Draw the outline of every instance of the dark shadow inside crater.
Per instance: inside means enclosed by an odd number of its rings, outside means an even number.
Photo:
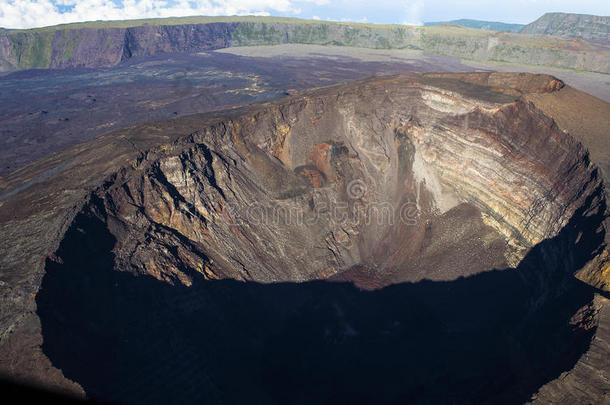
[[[595,329],[569,322],[576,312],[591,303],[595,290],[573,278],[572,273],[593,257],[603,243],[602,214],[585,213],[582,208],[556,237],[536,245],[516,269],[494,270],[454,281],[403,283],[372,291],[362,291],[350,283],[325,281],[267,284],[230,280],[206,281],[194,272],[192,286],[170,285],[152,278],[115,270],[112,250],[115,242],[102,219],[89,211],[80,213],[67,233],[53,261],[49,260],[37,301],[44,339],[43,352],[71,379],[79,383],[92,399],[122,403],[272,403],[283,404],[328,403],[431,403],[436,404],[523,403],[545,383],[571,368],[588,347]]]

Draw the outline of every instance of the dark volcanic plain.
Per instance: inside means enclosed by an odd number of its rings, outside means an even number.
[[[280,57],[272,58],[244,57],[223,53],[210,52],[202,54],[174,54],[151,57],[135,57],[123,64],[110,68],[50,70],[32,70],[12,73],[0,77],[0,176],[4,176],[24,165],[67,147],[119,128],[146,122],[173,118],[184,115],[228,108],[285,96],[287,92],[328,85],[378,75],[439,71],[450,72],[475,70],[453,58],[437,56],[422,56],[407,62],[402,60],[378,62],[346,57],[329,57],[325,55],[316,58]]]

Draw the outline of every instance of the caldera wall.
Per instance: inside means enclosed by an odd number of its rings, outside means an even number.
[[[0,31],[0,68],[4,71],[38,68],[97,67],[113,66],[132,57],[171,53],[191,53],[228,47],[285,44],[311,44],[348,46],[381,49],[411,49],[461,58],[545,65],[609,73],[608,50],[583,41],[576,43],[559,38],[487,31],[450,26],[418,27],[413,26],[352,24],[257,17],[223,17],[219,18],[189,17],[180,19],[166,19],[118,22],[99,22],[60,26],[29,30],[12,30]]]

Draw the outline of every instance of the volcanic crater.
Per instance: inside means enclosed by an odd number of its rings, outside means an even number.
[[[42,351],[65,376],[79,384],[91,399],[123,403],[209,402],[302,403],[368,402],[385,403],[524,403],[562,373],[572,369],[589,347],[596,331],[599,289],[573,277],[577,272],[594,273],[605,251],[606,201],[602,175],[581,143],[562,129],[523,94],[559,92],[564,84],[550,76],[489,73],[380,78],[305,92],[276,101],[196,119],[196,132],[142,145],[132,140],[120,167],[107,167],[103,179],[87,181],[96,187],[80,187],[54,237],[56,250],[45,261],[36,303],[44,340]],[[74,159],[109,151],[98,144],[74,154]],[[82,169],[75,165],[59,174],[66,180]],[[51,191],[46,198],[60,199]]]

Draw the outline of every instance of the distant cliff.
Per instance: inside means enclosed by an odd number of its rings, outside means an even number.
[[[0,58],[5,61],[0,66],[9,66],[13,69],[45,68],[88,67],[113,66],[134,56],[145,56],[171,52],[196,52],[227,47],[231,45],[231,34],[237,28],[237,23],[211,23],[201,24],[142,26],[130,28],[86,28],[39,31],[10,31],[0,32]]]
[[[610,16],[602,16],[562,13],[547,13],[537,20],[524,27],[521,33],[530,34],[543,34],[552,35],[596,41],[610,42]]]
[[[235,46],[266,45],[289,43],[348,46],[387,49],[416,49],[430,53],[483,61],[487,60],[542,65],[610,73],[610,51],[593,44],[540,36],[529,36],[511,33],[486,31],[454,26],[421,27],[389,25],[350,24],[267,17],[227,17],[221,18],[190,17],[154,20],[142,20],[73,24],[29,30],[0,30],[0,71],[37,68],[96,67],[113,66],[132,57],[177,52],[197,52]]]

